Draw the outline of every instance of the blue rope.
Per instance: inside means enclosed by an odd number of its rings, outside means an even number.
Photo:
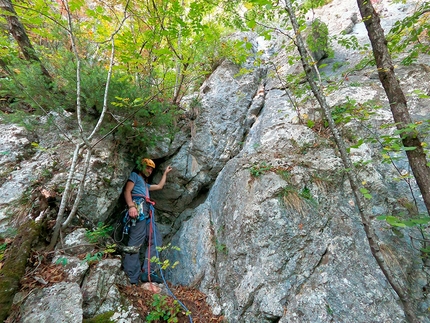
[[[151,226],[152,224],[153,230],[153,235],[156,253],[158,260],[160,260],[160,258],[159,253],[157,248],[156,233],[155,231],[156,229],[154,217],[155,217],[155,210],[153,206],[154,205],[150,205],[150,212],[152,212],[152,216],[150,216]],[[177,298],[169,288],[165,279],[160,263],[158,261],[158,267],[160,271],[161,276],[165,286],[169,293],[180,305],[186,312],[187,313],[189,313],[189,311],[185,305],[178,299]],[[193,322],[191,315],[192,314],[188,314],[189,319],[190,323],[194,323]]]

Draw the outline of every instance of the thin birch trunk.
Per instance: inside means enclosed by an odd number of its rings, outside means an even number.
[[[77,72],[76,70],[77,84],[76,93],[77,97],[76,101],[77,107],[77,118],[80,134],[80,141],[76,146],[65,189],[63,195],[50,244],[47,250],[52,250],[55,246],[62,229],[67,228],[75,216],[85,188],[85,181],[90,165],[90,161],[94,145],[91,144],[91,141],[100,128],[108,107],[108,98],[110,82],[112,75],[115,53],[115,46],[114,39],[128,17],[126,12],[129,1],[127,3],[124,10],[124,16],[117,28],[111,35],[109,39],[111,43],[111,50],[108,73],[105,88],[102,112],[97,123],[91,133],[86,137],[82,121],[81,94],[80,71],[80,60],[74,35],[71,13],[68,4],[68,0],[62,0],[65,9],[68,22],[68,32],[71,40],[72,48],[77,64]],[[65,209],[71,196],[72,188],[71,183],[75,175],[78,157],[80,153],[86,151],[86,156],[82,174],[75,199],[70,213],[64,222],[64,217]]]

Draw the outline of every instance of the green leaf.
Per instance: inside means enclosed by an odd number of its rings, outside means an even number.
[[[352,145],[351,144],[350,148],[355,148],[355,149],[360,147],[364,142],[364,140],[362,139],[358,139],[360,140],[356,143],[358,144]]]
[[[250,29],[254,29],[256,25],[256,21],[253,19],[247,21],[247,25]]]
[[[405,223],[399,222],[398,223],[397,219],[391,220],[393,219],[387,219],[387,223],[393,226],[398,227],[402,227],[404,228],[408,226]]]
[[[83,7],[85,3],[85,1],[83,0],[72,0],[70,1],[69,2],[69,7],[72,12],[77,11]]]
[[[430,217],[421,217],[423,218],[413,219],[412,221],[417,224],[420,225],[426,224],[430,223]]]

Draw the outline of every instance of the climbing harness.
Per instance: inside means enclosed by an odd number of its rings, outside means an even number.
[[[138,218],[130,218],[128,209],[124,210],[125,214],[122,219],[122,223],[117,223],[114,233],[114,240],[118,243],[123,242],[124,236],[128,234],[131,226],[135,226],[137,222],[142,221],[149,218],[149,214],[145,212],[146,210],[145,204],[155,205],[155,202],[150,199],[149,196],[148,187],[146,187],[146,195],[138,194],[132,194],[133,203],[135,204],[138,214]],[[118,229],[122,227],[122,231],[121,236],[117,238],[119,234]]]

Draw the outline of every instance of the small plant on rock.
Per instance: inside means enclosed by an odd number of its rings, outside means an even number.
[[[180,262],[176,261],[172,264],[169,259],[166,259],[162,261],[159,257],[155,256],[153,256],[150,260],[151,264],[152,263],[158,264],[161,268],[163,270],[167,270],[168,268],[173,269],[179,264],[179,263]],[[160,254],[169,249],[172,250],[180,251],[180,248],[176,246],[172,246],[171,243],[170,243],[165,246],[157,247],[157,250],[159,254]]]
[[[109,237],[113,229],[111,226],[104,225],[102,222],[99,222],[96,228],[91,231],[87,231],[86,233],[86,237],[88,238],[91,243],[99,243],[105,238]]]
[[[153,308],[152,310],[146,318],[146,322],[165,322],[169,323],[178,322],[177,314],[182,310],[177,300],[173,300],[170,302],[167,296],[157,294],[153,294],[153,300],[152,304]]]
[[[86,257],[84,258],[83,262],[88,262],[86,263],[91,264],[99,261],[103,259],[103,252],[96,252],[95,254],[87,253]]]
[[[264,162],[263,162],[259,164],[254,164],[250,169],[251,176],[254,177],[259,177],[264,173],[271,170],[273,168],[269,165],[268,165]]]

